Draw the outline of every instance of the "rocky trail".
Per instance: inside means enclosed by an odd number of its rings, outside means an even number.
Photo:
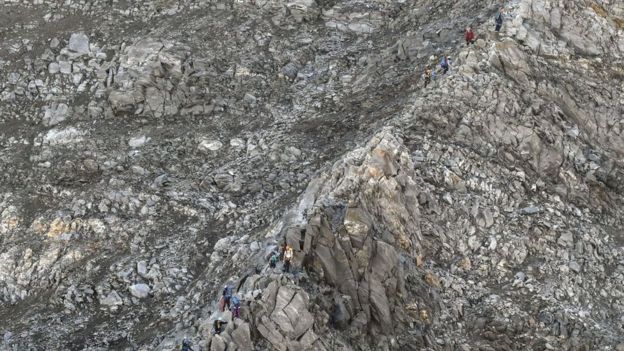
[[[174,350],[187,338],[195,350],[624,350],[624,206],[624,6],[617,1],[513,0],[509,1],[295,0],[216,1],[194,0],[36,1],[3,2],[0,57],[0,310],[0,350]],[[286,241],[295,251],[292,274],[268,268],[268,256]],[[243,302],[240,319],[216,308],[223,285],[230,284]],[[452,58],[450,71],[424,87],[422,74],[445,54]],[[494,33],[494,16],[502,5],[506,13],[501,33]],[[477,43],[466,47],[462,33],[470,25],[477,34]],[[229,321],[221,335],[211,333],[215,317]]]

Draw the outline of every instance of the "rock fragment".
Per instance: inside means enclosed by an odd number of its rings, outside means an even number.
[[[69,50],[73,51],[80,55],[89,54],[90,50],[89,45],[89,39],[87,35],[81,32],[79,33],[73,33],[70,37],[68,46]]]
[[[129,287],[129,290],[132,295],[133,296],[137,298],[142,299],[148,297],[151,290],[149,286],[146,284],[139,283],[141,284],[134,284]]]

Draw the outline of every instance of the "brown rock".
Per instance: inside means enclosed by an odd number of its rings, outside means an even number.
[[[431,286],[438,288],[441,286],[439,279],[436,275],[430,272],[427,272],[425,275],[424,280]]]

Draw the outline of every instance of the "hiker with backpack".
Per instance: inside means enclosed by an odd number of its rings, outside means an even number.
[[[272,269],[276,268],[277,262],[279,261],[279,257],[277,253],[273,252],[270,257],[269,260],[269,265]]]
[[[284,254],[284,272],[287,272],[287,274],[290,270],[291,262],[293,258],[294,254],[293,250],[291,246],[287,245]]]
[[[229,309],[230,307],[232,295],[232,289],[229,285],[225,285],[223,291],[222,295],[223,303],[221,310],[223,312],[226,308]]]
[[[465,31],[465,37],[464,35],[467,47],[468,46],[476,41],[476,36],[471,27],[467,27]]]
[[[440,66],[443,72],[442,73],[442,74],[446,74],[448,71],[450,67],[450,60],[445,54],[440,61]]]
[[[232,307],[230,309],[232,312],[234,318],[240,318],[240,300],[235,294],[231,299],[232,305],[231,303]]]
[[[181,351],[193,351],[193,350],[190,345],[190,342],[185,338],[182,343]]]
[[[422,77],[424,81],[424,88],[426,88],[431,82],[432,74],[432,70],[428,67],[426,67]]]
[[[495,24],[496,22],[495,31],[498,33],[502,27],[504,18],[504,8],[501,7],[495,18]]]
[[[227,322],[224,321],[220,318],[217,319],[216,318],[213,324],[213,331],[215,335],[219,335],[223,330]]]

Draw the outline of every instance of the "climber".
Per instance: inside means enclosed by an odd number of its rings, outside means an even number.
[[[426,88],[431,81],[432,75],[432,70],[428,67],[426,67],[424,73],[423,72],[424,87]]]
[[[475,38],[476,36],[471,27],[467,27],[465,31],[465,39],[467,46],[475,42],[476,38]]]
[[[441,60],[440,63],[440,67],[441,67],[443,71],[442,74],[446,74],[448,72],[450,63],[450,59],[445,55],[444,55]]]
[[[216,335],[220,334],[223,330],[224,329],[224,325],[228,323],[224,321],[220,318],[219,318],[215,320],[213,324],[214,334]]]
[[[226,308],[229,309],[232,295],[232,289],[229,285],[225,285],[223,291],[222,297],[223,299],[223,303],[222,312],[225,311]]]
[[[193,351],[193,350],[190,345],[190,342],[186,339],[184,339],[182,343],[181,351]]]
[[[293,250],[291,246],[287,245],[284,254],[284,272],[289,272],[290,270],[291,263],[294,253],[293,255]]]
[[[504,8],[501,7],[495,18],[496,28],[495,26],[495,31],[498,33],[500,30],[502,26],[504,17]]]
[[[270,257],[269,261],[269,265],[272,269],[276,268],[276,265],[279,260],[279,257],[277,253],[273,252]]]
[[[339,319],[340,315],[340,307],[337,302],[336,297],[332,298],[332,306],[333,304],[332,312],[330,316],[329,324],[332,328],[336,329],[336,324]]]
[[[232,312],[234,318],[240,318],[240,300],[235,294],[231,299],[232,303],[232,307],[230,309]]]

